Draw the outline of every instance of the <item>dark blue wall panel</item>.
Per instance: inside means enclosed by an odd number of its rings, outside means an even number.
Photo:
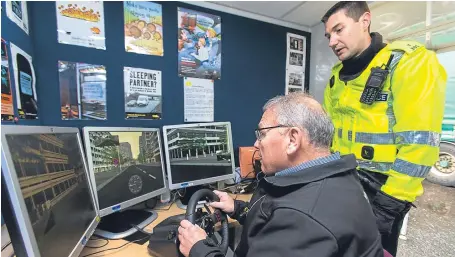
[[[160,127],[164,125],[183,123],[183,79],[177,76],[177,7],[183,7],[222,16],[222,79],[215,81],[215,121],[228,121],[232,123],[234,146],[252,145],[255,139],[254,131],[262,114],[262,107],[266,100],[279,94],[285,93],[286,32],[290,32],[307,36],[306,75],[309,74],[310,33],[308,33],[233,15],[177,2],[161,2],[163,7],[164,41],[164,57],[128,53],[124,51],[123,2],[104,2],[106,39],[106,51],[57,43],[55,2],[29,2],[31,40],[33,44],[33,59],[37,80],[37,91],[42,125],[63,126],[121,126]],[[107,121],[88,120],[70,121],[61,120],[57,63],[58,60],[106,65],[107,71]],[[163,112],[161,120],[125,120],[124,107],[123,67],[128,66],[162,71]],[[10,38],[11,41],[24,41],[24,50],[31,48],[30,41],[25,39],[25,33]],[[3,35],[3,23],[6,18],[2,14],[2,37]],[[309,75],[305,79],[305,85],[309,84]],[[8,21],[7,27],[16,25]],[[8,35],[18,33],[10,31]]]

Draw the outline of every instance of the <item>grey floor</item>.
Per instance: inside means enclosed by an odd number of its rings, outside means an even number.
[[[407,231],[405,240],[400,238],[397,257],[450,257],[455,256],[455,188],[451,187],[444,187],[424,181],[424,194],[416,200],[415,204],[418,208],[412,208],[410,212]]]

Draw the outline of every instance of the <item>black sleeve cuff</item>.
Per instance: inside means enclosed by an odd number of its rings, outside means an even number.
[[[210,241],[205,240],[201,240],[194,244],[193,246],[190,250],[189,257],[220,257],[224,256],[221,252],[218,247],[212,245]]]
[[[227,214],[233,219],[237,219],[236,220],[240,221],[241,217],[240,216],[244,211],[245,207],[247,207],[247,202],[246,202],[239,200],[234,200],[234,211],[235,212]]]

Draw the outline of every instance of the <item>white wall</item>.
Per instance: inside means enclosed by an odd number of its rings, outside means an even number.
[[[328,42],[324,35],[324,25],[322,22],[311,28],[311,42],[310,65],[310,69],[309,90],[310,94],[314,96],[316,100],[318,100],[321,104],[323,101],[323,93],[326,86],[330,78],[332,66],[339,60],[328,46]]]

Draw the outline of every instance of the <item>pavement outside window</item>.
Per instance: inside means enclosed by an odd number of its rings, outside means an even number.
[[[424,194],[416,200],[415,204],[418,208],[412,208],[410,213],[406,236],[406,240],[400,239],[397,257],[444,257],[455,256],[455,188],[441,186],[425,181],[424,182]]]

